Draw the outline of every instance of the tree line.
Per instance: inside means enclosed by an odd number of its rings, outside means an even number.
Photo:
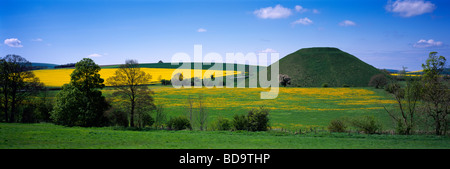
[[[397,105],[395,108],[389,109],[384,107],[385,110],[395,123],[395,129],[398,134],[411,135],[419,126],[423,128],[433,128],[435,135],[444,135],[447,133],[450,126],[450,118],[449,114],[450,110],[450,84],[447,76],[443,74],[446,68],[446,58],[443,56],[438,56],[436,52],[430,52],[428,58],[424,64],[422,64],[423,71],[423,75],[414,77],[408,76],[404,76],[400,79],[395,77],[386,77],[386,74],[379,74],[372,77],[369,83],[370,86],[374,86],[376,88],[383,88],[393,96],[396,101]],[[404,66],[403,70],[404,74],[406,73]]]
[[[186,115],[175,117],[167,118],[163,105],[155,105],[153,97],[154,92],[147,87],[153,77],[149,74],[140,70],[139,63],[134,60],[128,60],[117,69],[114,75],[105,80],[101,78],[99,72],[101,68],[91,59],[85,58],[75,64],[75,69],[70,75],[70,82],[63,85],[61,89],[56,95],[54,106],[47,96],[47,92],[44,86],[29,68],[31,64],[26,59],[16,55],[8,55],[1,59],[1,81],[0,86],[3,115],[3,122],[31,122],[44,121],[66,126],[96,127],[113,125],[126,127],[139,128],[153,125],[157,128],[166,128],[175,130],[196,128],[200,130],[207,130],[208,111],[205,106],[203,96],[191,96],[187,97]],[[268,109],[256,109],[250,111],[248,116],[240,116],[231,122],[227,119],[221,118],[213,122],[210,128],[214,130],[227,130],[233,126],[237,130],[247,130],[254,131],[267,130],[268,124]],[[112,97],[106,98],[102,93],[105,84],[114,88]],[[176,74],[174,78],[184,79],[183,74]],[[155,117],[150,116],[155,111]],[[243,119],[246,123],[242,124]]]

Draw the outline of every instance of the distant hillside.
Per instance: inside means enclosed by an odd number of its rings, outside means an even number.
[[[443,75],[450,75],[450,68],[446,68],[440,73]],[[417,71],[406,72],[409,74],[423,74],[423,70],[419,70]]]
[[[315,48],[307,48],[301,49],[282,58],[278,62],[280,68],[278,73],[287,75],[291,77],[291,86],[312,87],[319,87],[324,83],[328,83],[329,86],[340,87],[345,84],[351,86],[368,86],[371,76],[381,73],[378,69],[362,61],[356,57],[340,50],[341,49],[326,47],[317,47]]]
[[[56,64],[42,63],[34,63],[32,62],[31,64],[34,70],[35,69],[51,69],[55,67],[56,66],[57,66]]]
[[[176,69],[181,66],[181,62],[179,65],[173,65],[170,63],[139,63],[140,67],[145,68],[169,68]],[[249,68],[254,66],[250,65],[236,64],[228,63],[216,63],[218,64],[222,64],[223,70],[227,70],[227,66],[233,66],[235,71],[237,70],[237,66],[245,66],[245,71],[248,72]],[[120,66],[118,65],[103,65],[102,68],[117,68]],[[215,65],[213,64],[209,65],[202,65],[202,69],[210,69],[210,68]],[[194,69],[194,64],[196,63],[191,63],[191,68]]]

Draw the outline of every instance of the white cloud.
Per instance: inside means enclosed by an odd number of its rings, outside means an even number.
[[[203,28],[200,28],[196,31],[199,32],[206,32],[207,30]]]
[[[432,39],[426,40],[422,39],[417,42],[413,44],[413,47],[418,48],[422,48],[435,47],[442,46],[443,44],[443,42],[439,41],[435,41]]]
[[[306,18],[302,18],[291,23],[294,25],[297,24],[309,25],[313,23],[314,22],[309,19],[310,18],[304,17]]]
[[[93,54],[88,55],[89,58],[94,57],[99,57],[103,56],[103,55],[95,53]]]
[[[275,5],[277,6],[273,7],[262,8],[258,10],[255,10],[254,13],[257,17],[264,19],[272,19],[285,18],[291,15],[292,14],[291,9],[287,8],[284,8],[284,7],[280,5]]]
[[[316,9],[313,9],[313,13],[315,14],[319,14],[321,12]]]
[[[430,13],[434,11],[435,8],[436,10],[436,5],[428,1],[420,0],[396,0],[395,2],[389,1],[385,8],[388,12],[398,13],[401,17],[410,17],[424,14],[425,13]]]
[[[15,47],[20,48],[18,47],[23,47],[23,44],[22,46],[21,41],[16,38],[9,38],[11,39],[6,39],[4,40],[4,44],[5,44],[11,47]]]
[[[308,9],[301,7],[303,6],[297,5],[295,7],[295,11],[303,13],[304,12],[308,11]]]
[[[352,21],[348,20],[345,20],[341,22],[338,24],[341,26],[356,26],[356,23]]]
[[[42,42],[44,40],[40,38],[35,38],[37,39],[31,39],[31,41],[38,42]]]
[[[265,49],[259,52],[264,53],[276,53],[277,51],[273,49],[269,48]]]

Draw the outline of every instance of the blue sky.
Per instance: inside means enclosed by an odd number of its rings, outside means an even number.
[[[169,62],[175,53],[184,52],[193,56],[194,44],[202,44],[203,54],[215,52],[224,56],[229,52],[278,52],[281,57],[305,47],[336,47],[355,56],[378,68],[387,68],[400,69],[405,65],[410,71],[419,70],[430,52],[435,51],[444,56],[450,58],[450,2],[446,0],[349,0],[339,1],[335,0],[267,1],[262,0],[226,1],[187,0],[179,1],[171,0],[167,1],[123,0],[108,1],[104,0],[46,0],[42,1],[22,0],[0,0],[0,55],[17,54],[32,62],[63,64],[76,62],[85,57],[90,57],[98,64],[103,65],[123,63],[127,59],[135,59],[142,63],[150,63],[160,61]]]

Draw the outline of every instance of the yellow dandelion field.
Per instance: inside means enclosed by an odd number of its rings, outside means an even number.
[[[188,78],[195,77],[203,78],[202,75],[208,78],[211,74],[215,73],[216,77],[220,77],[220,72],[224,76],[232,74],[238,74],[242,72],[238,71],[224,71],[222,72],[218,71],[214,71],[202,70],[200,73],[200,70],[182,69],[155,68],[141,68],[141,70],[152,75],[151,82],[157,82],[163,79],[167,80],[171,79],[173,74],[179,73],[183,73],[184,78]],[[45,86],[54,87],[59,87],[65,84],[70,82],[70,75],[74,69],[43,69],[41,70],[33,70],[34,73],[40,80]],[[101,78],[106,79],[114,75],[117,68],[105,68],[100,71]],[[200,76],[196,75],[200,74]]]

